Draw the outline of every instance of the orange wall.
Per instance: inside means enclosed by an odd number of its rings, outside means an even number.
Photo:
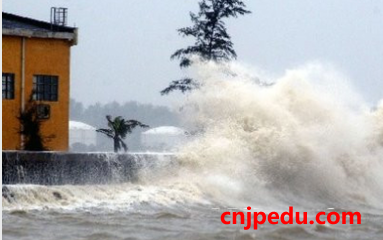
[[[70,42],[65,40],[30,38],[26,38],[25,51],[25,101],[27,102],[32,91],[33,85],[33,75],[39,74],[44,75],[52,75],[59,76],[59,93],[57,102],[45,101],[38,101],[50,105],[51,111],[49,119],[44,121],[41,127],[43,136],[55,135],[55,138],[45,144],[51,150],[66,151],[68,148],[68,133],[69,111],[69,90]],[[3,109],[3,149],[11,150],[20,148],[20,137],[18,131],[20,127],[16,116],[18,115],[20,107],[21,69],[21,37],[16,37],[2,36],[3,44],[2,43],[3,56],[3,72],[15,73],[15,100],[7,100],[3,99],[2,103]]]
[[[19,113],[20,105],[21,97],[20,99],[21,65],[21,38],[9,37],[2,37],[2,73],[15,73],[15,99],[11,100],[7,99],[2,99],[2,149],[16,149],[20,147],[20,135],[16,132],[20,131],[20,125],[16,118]]]

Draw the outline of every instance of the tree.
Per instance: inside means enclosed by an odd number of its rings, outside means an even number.
[[[44,144],[56,136],[55,135],[45,136],[41,134],[41,125],[45,119],[39,118],[38,113],[38,105],[33,99],[33,93],[32,93],[25,107],[24,111],[20,111],[19,117],[17,117],[21,125],[21,130],[18,132],[24,136],[23,150],[34,151],[45,151],[49,150]]]
[[[118,152],[121,148],[122,147],[124,149],[125,153],[128,149],[127,145],[123,141],[126,137],[128,133],[131,133],[134,128],[138,126],[139,127],[144,127],[142,128],[150,127],[136,120],[126,120],[124,119],[120,116],[116,117],[113,121],[111,115],[107,115],[106,118],[108,122],[108,125],[109,129],[97,129],[96,131],[104,134],[108,137],[112,139],[113,139],[114,145],[114,152]]]
[[[184,68],[188,67],[193,63],[191,57],[194,55],[199,57],[203,61],[215,61],[217,62],[228,61],[232,59],[236,59],[237,56],[232,44],[231,38],[227,31],[224,20],[231,17],[237,18],[240,15],[252,13],[244,8],[247,6],[241,0],[202,0],[199,4],[199,14],[189,13],[194,26],[178,29],[179,34],[185,37],[191,37],[195,38],[195,45],[177,50],[171,57],[171,59],[180,59],[180,68]],[[199,87],[200,84],[196,80],[189,78],[183,78],[183,79],[172,81],[168,87],[161,91],[162,96],[174,90],[179,90],[183,93]]]

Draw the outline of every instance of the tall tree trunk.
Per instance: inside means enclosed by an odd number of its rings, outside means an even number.
[[[119,139],[115,137],[114,139],[113,137],[114,143],[114,152],[117,153],[119,149],[118,143],[119,145]]]

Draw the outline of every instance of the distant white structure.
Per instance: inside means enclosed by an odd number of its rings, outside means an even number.
[[[72,146],[76,143],[80,143],[88,146],[92,145],[96,145],[96,130],[97,129],[92,126],[82,122],[74,121],[69,121],[69,145]]]
[[[162,151],[173,151],[178,149],[181,145],[185,144],[188,140],[188,132],[183,129],[177,127],[171,126],[163,126],[159,127],[153,128],[141,133],[141,142],[142,146],[143,146],[149,150]]]

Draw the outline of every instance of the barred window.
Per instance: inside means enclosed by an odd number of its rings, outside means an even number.
[[[33,80],[33,100],[52,101],[58,101],[58,76],[42,75],[34,75]]]
[[[2,99],[14,99],[15,95],[14,94],[14,88],[15,90],[14,83],[14,74],[10,73],[2,73]]]

